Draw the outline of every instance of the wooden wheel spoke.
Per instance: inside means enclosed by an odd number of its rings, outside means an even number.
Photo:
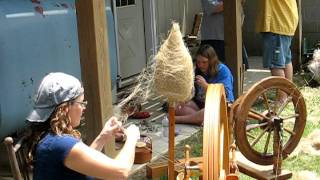
[[[271,131],[269,131],[268,134],[266,142],[264,149],[264,154],[267,154],[269,144],[271,135]]]
[[[280,127],[272,124],[283,121],[284,125],[281,130],[283,135],[283,146],[278,146],[284,148],[280,151],[290,154],[298,144],[303,134],[303,130],[306,124],[306,118],[307,112],[304,99],[298,88],[290,81],[281,77],[272,76],[264,79],[255,84],[243,95],[236,112],[234,113],[235,125],[235,134],[236,142],[241,153],[249,160],[261,165],[269,165],[274,164],[274,159],[277,155],[275,145],[280,144],[280,138],[277,138],[279,133],[275,135],[275,127]],[[279,97],[287,97],[287,99],[281,98],[281,102]],[[287,158],[287,156],[283,156],[283,158]]]
[[[255,139],[255,136],[249,133],[246,133],[247,136],[253,139]]]
[[[277,113],[275,113],[279,116],[282,112],[284,109],[292,99],[292,97],[288,97],[285,101],[284,103],[283,101],[283,103],[279,108]]]
[[[270,105],[268,101],[269,101],[267,96],[264,92],[263,94],[263,97],[266,109],[267,109],[269,114],[271,111]]]
[[[258,136],[258,138],[257,136],[255,140],[254,138],[254,140],[251,144],[251,145],[249,146],[254,147],[256,144],[268,130],[270,128],[265,128]]]
[[[284,132],[285,131],[292,135],[293,137],[296,133],[291,130],[287,129],[289,128],[284,128]]]
[[[246,131],[249,131],[256,128],[265,126],[269,123],[267,122],[263,122],[265,123],[255,124],[250,124],[246,126]]]
[[[249,113],[248,114],[249,117],[253,119],[260,120],[260,121],[265,120],[271,121],[272,120],[268,117],[260,113],[255,111],[256,110],[250,109]]]
[[[284,118],[282,118],[282,120],[286,120],[294,118],[299,117],[299,114],[295,114]]]

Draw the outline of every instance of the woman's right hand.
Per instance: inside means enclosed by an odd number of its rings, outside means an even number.
[[[205,89],[207,88],[208,84],[203,76],[199,75],[198,74],[195,78],[196,83],[200,86]]]
[[[105,124],[103,128],[100,133],[100,135],[103,139],[107,140],[111,138],[110,137],[115,135],[117,132],[121,131],[121,129],[122,123],[115,117],[111,117]]]
[[[131,139],[132,137],[132,140],[137,141],[140,137],[140,133],[139,128],[135,125],[133,124],[129,126],[125,131],[125,133],[127,137],[127,139]]]

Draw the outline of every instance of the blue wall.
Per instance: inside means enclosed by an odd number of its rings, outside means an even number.
[[[40,1],[40,4],[32,3],[31,0],[0,0],[0,80],[1,84],[0,93],[0,139],[25,125],[25,119],[32,107],[34,93],[42,77],[49,72],[58,71],[69,73],[81,79],[81,73],[77,32],[77,25],[74,0],[62,0]],[[111,9],[107,7],[108,26],[111,67],[112,81],[114,87],[117,73],[116,52],[115,45],[113,19]]]

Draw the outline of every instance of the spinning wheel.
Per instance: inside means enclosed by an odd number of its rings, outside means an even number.
[[[223,85],[209,85],[207,90],[206,97],[206,102],[204,115],[203,146],[203,180],[217,180],[223,176],[223,171],[228,174],[229,172],[229,140],[228,135],[229,135],[226,99]]]
[[[198,169],[202,172],[203,180],[210,180],[231,179],[229,172],[229,142],[232,134],[229,134],[229,124],[228,119],[234,122],[234,132],[236,143],[241,153],[250,161],[262,165],[269,165],[273,164],[273,173],[269,174],[261,174],[255,171],[250,174],[260,178],[269,177],[276,177],[281,176],[283,179],[291,177],[291,172],[281,172],[281,163],[295,148],[300,140],[303,133],[306,122],[306,108],[303,96],[294,84],[284,78],[274,76],[266,78],[255,84],[249,89],[247,93],[239,97],[230,107],[228,116],[227,111],[226,99],[223,84],[208,85],[204,114],[203,143],[203,156],[198,164],[194,166],[190,166],[189,154],[186,152],[185,170],[182,176],[179,175],[177,179],[189,180],[191,169]]]
[[[237,112],[235,112],[235,136],[237,145],[242,154],[251,161],[263,165],[270,165],[274,163],[274,159],[282,156],[284,160],[294,149],[297,145],[303,133],[306,122],[306,107],[302,95],[293,83],[284,78],[276,77],[270,77],[262,80],[251,87],[243,97],[237,108]]]
[[[206,102],[204,115],[203,136],[203,149],[202,166],[198,166],[196,167],[202,171],[203,180],[214,180],[223,179],[229,172],[229,142],[228,135],[229,133],[227,112],[226,99],[223,85],[219,84],[212,84],[208,86],[206,97]],[[177,179],[189,179],[190,175],[189,169],[196,169],[189,166],[189,156],[187,152],[186,159],[186,169],[184,177],[180,174]]]

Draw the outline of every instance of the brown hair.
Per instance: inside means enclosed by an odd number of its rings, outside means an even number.
[[[71,104],[69,103],[74,103],[71,101],[63,103],[57,107],[52,115],[51,115],[50,119],[50,124],[51,130],[54,134],[59,135],[65,134],[69,134],[79,139],[80,139],[81,135],[79,131],[74,129],[73,128],[71,125],[71,120],[66,109]]]
[[[40,140],[49,132],[50,132],[56,135],[60,135],[67,134],[79,139],[81,138],[81,133],[77,130],[73,129],[71,125],[71,120],[68,114],[68,113],[67,109],[69,105],[73,103],[73,101],[69,101],[61,104],[56,107],[54,111],[48,119],[44,122],[31,123],[32,133],[29,145],[28,156],[28,163],[32,163],[35,153],[36,147]]]
[[[214,77],[218,72],[218,65],[220,62],[216,53],[213,47],[207,44],[203,44],[198,50],[196,54],[196,57],[199,56],[199,55],[208,59],[209,66],[208,71],[208,76],[210,77]],[[202,74],[198,67],[196,65],[196,71],[195,69],[196,74]]]

